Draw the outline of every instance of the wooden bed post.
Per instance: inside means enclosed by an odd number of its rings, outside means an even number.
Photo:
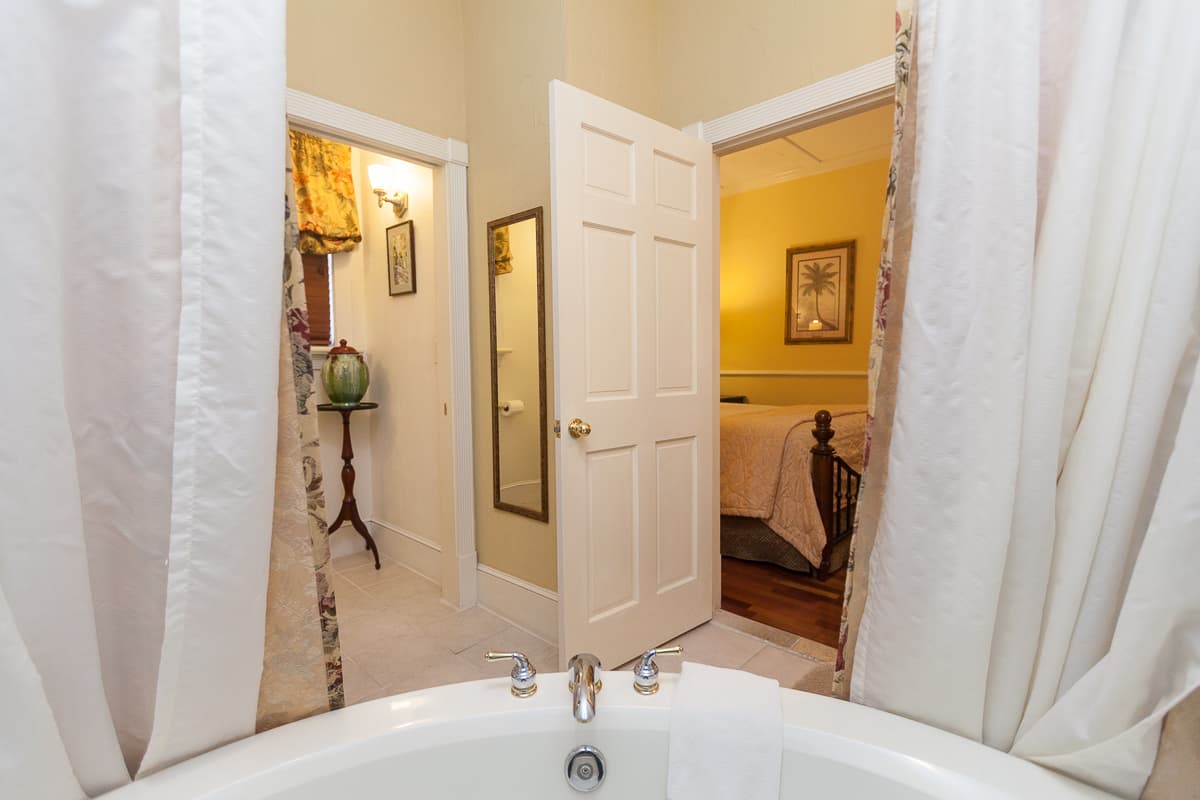
[[[816,504],[826,532],[826,543],[820,564],[816,565],[818,579],[823,580],[827,577],[834,542],[835,522],[834,477],[836,450],[830,443],[835,433],[831,426],[832,416],[828,410],[821,409],[814,416],[815,426],[812,433],[817,442],[811,449],[811,474]]]

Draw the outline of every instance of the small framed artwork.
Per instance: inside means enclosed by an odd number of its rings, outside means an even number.
[[[386,231],[387,260],[389,295],[414,294],[417,289],[413,222],[408,220],[390,227]]]
[[[851,341],[854,294],[855,240],[812,246],[787,249],[786,291],[785,344],[824,343],[847,343]]]

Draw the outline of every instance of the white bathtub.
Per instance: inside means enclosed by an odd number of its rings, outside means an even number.
[[[565,782],[564,761],[569,750],[582,743],[597,747],[607,759],[607,778],[590,797],[635,800],[665,798],[669,709],[678,676],[662,675],[662,691],[648,698],[634,693],[630,673],[605,671],[595,721],[583,726],[572,719],[566,674],[539,675],[539,692],[526,700],[512,697],[507,678],[447,686],[381,699],[292,724],[218,749],[105,795],[106,800],[287,798],[291,800],[419,800],[480,798],[535,800],[581,797]],[[921,798],[1049,800],[1112,797],[1032,764],[914,722],[857,705],[790,690],[782,690],[785,736],[781,797],[908,800]]]

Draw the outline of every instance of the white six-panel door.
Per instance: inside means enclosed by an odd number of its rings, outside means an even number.
[[[712,262],[712,157],[710,144],[556,80],[551,83],[551,148],[555,370],[555,411],[562,428],[557,451],[557,504],[561,654],[592,651],[610,668],[711,618],[715,481],[714,272]],[[590,434],[575,439],[567,427],[577,417],[591,426]]]

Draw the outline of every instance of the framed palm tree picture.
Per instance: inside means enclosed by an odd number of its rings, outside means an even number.
[[[787,249],[785,344],[824,343],[846,343],[851,342],[854,292],[855,240]]]

